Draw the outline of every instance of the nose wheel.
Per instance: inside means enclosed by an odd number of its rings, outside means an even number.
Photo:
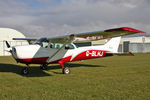
[[[28,69],[29,66],[28,65],[22,69],[21,72],[23,75],[27,75],[29,72],[29,67]]]

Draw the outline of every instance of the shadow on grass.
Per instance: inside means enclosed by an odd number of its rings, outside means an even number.
[[[32,64],[29,68],[29,74],[27,75],[22,75],[21,72],[21,71],[25,66],[10,64],[0,64],[0,72],[10,72],[18,74],[22,76],[30,77],[41,77],[48,76],[52,76],[52,75],[47,73],[42,70],[41,70],[39,66],[32,66]],[[72,68],[75,67],[82,67],[80,66],[87,67],[104,67],[106,66],[96,65],[83,64],[79,64],[71,63],[72,64],[65,63],[64,66]],[[56,69],[61,69],[61,67],[58,63],[58,65],[52,65],[47,67],[47,70]],[[59,72],[50,71],[55,74],[62,74],[62,72],[59,73]]]
[[[21,72],[21,71],[25,66],[10,64],[0,64],[0,72],[10,72],[18,74],[23,76],[30,77],[38,77],[49,76],[53,76],[49,74],[44,72],[43,70],[39,70],[41,69],[37,66],[32,67],[31,65],[29,68],[29,74],[27,75],[23,75]]]
[[[84,64],[80,63],[82,64],[76,63],[64,63],[64,66],[67,67],[71,68],[76,67],[104,67],[106,66],[99,65],[95,65],[91,64],[93,65],[89,64]],[[58,65],[53,65],[48,67],[48,71],[50,69],[61,69],[61,67],[58,63]]]
[[[64,66],[67,67],[71,68],[78,67],[104,67],[106,66],[98,65],[85,64],[71,63],[64,63]],[[53,65],[48,67],[47,70],[56,69],[62,69],[60,65],[59,64],[57,65]],[[62,72],[60,72],[50,71],[53,72],[55,74],[62,74]]]

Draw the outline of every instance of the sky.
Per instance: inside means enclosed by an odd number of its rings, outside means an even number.
[[[112,28],[123,27],[130,27],[134,28],[139,29],[148,33],[150,33],[150,0],[0,0],[0,27],[5,28],[12,28],[19,31],[28,37],[40,37],[60,35],[71,33],[77,33],[94,31],[98,31]]]

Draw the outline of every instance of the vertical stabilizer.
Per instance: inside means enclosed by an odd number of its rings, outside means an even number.
[[[113,53],[118,53],[119,44],[120,44],[121,37],[114,37],[116,38],[112,38],[104,45],[106,49],[106,50],[111,51]]]

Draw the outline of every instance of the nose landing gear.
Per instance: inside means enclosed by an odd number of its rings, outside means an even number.
[[[29,74],[29,66],[30,65],[26,64],[26,68],[25,66],[21,71],[22,74],[25,75]]]

